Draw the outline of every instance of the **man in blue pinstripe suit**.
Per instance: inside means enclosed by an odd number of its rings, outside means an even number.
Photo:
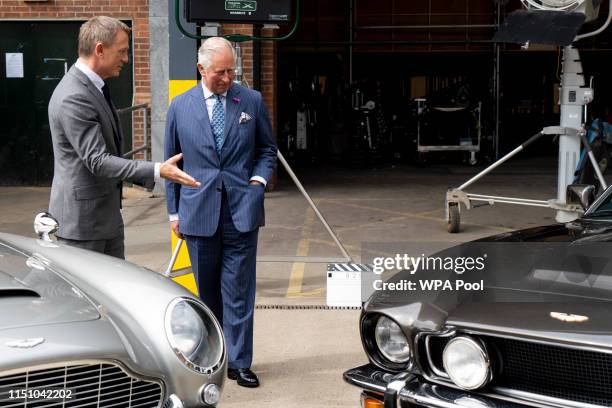
[[[198,69],[202,77],[202,82],[174,99],[168,111],[165,141],[165,156],[170,157],[183,152],[183,169],[201,182],[201,187],[193,188],[166,182],[167,207],[173,231],[186,240],[200,296],[215,314],[223,326],[228,352],[228,377],[247,387],[257,387],[260,381],[251,370],[253,347],[253,321],[255,294],[256,260],[258,228],[264,224],[264,189],[275,168],[277,151],[268,114],[260,93],[233,83],[236,60],[235,52],[229,41],[214,36],[203,43],[198,52]]]

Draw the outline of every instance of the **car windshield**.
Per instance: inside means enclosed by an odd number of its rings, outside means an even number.
[[[596,207],[590,211],[584,216],[587,218],[612,218],[612,191],[608,189],[607,195],[603,201]]]

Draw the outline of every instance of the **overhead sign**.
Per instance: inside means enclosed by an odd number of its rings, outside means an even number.
[[[263,23],[278,24],[287,23],[291,21],[293,17],[293,4],[296,0],[186,0],[185,14],[186,20],[193,23],[216,22],[255,23]]]
[[[256,11],[257,7],[257,1],[225,1],[225,10],[230,12],[234,11],[243,12],[252,12]]]

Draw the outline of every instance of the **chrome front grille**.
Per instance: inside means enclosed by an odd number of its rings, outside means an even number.
[[[90,408],[112,408],[156,408],[160,407],[163,394],[161,384],[133,377],[129,375],[117,365],[106,363],[94,363],[29,370],[25,372],[0,377],[0,407],[5,408]]]
[[[563,402],[564,407],[612,407],[612,354],[598,351],[575,348],[554,344],[533,342],[520,339],[492,336],[484,334],[470,334],[482,340],[487,347],[495,368],[492,382],[485,391],[493,394],[497,393],[534,401],[542,401],[548,398]],[[426,359],[421,359],[421,363],[431,371],[431,379],[442,384],[451,381],[445,375],[442,360],[442,353],[447,343],[454,336],[438,336],[433,335],[424,337],[419,346]]]
[[[484,341],[498,352],[503,362],[504,366],[495,382],[496,386],[575,402],[607,407],[612,406],[612,354],[564,347],[548,344],[542,344],[509,339],[483,336]]]

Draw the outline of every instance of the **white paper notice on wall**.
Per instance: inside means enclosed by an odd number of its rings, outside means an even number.
[[[23,53],[6,53],[6,78],[24,78]]]

